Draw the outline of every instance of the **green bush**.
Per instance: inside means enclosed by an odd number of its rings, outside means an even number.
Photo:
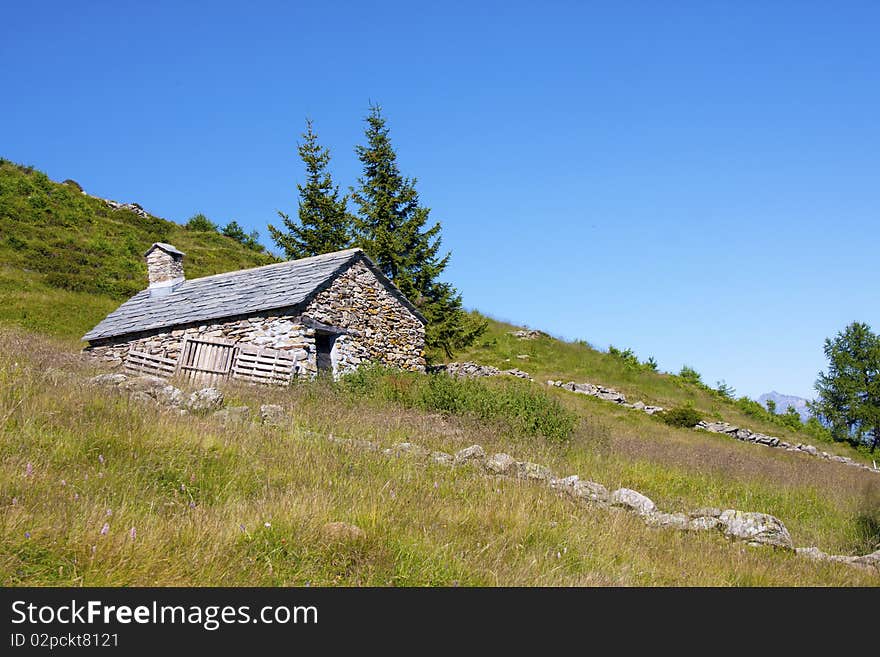
[[[676,407],[656,414],[662,421],[668,425],[678,427],[692,428],[698,424],[703,419],[699,412],[692,407]]]
[[[188,230],[204,232],[218,232],[218,226],[205,215],[201,213],[198,213],[189,218],[185,226]]]
[[[699,386],[703,386],[705,385],[702,381],[701,375],[694,369],[686,365],[681,368],[681,369],[678,375],[681,379],[689,383]]]
[[[486,380],[454,378],[443,373],[430,375],[396,371],[378,367],[363,367],[341,378],[338,385],[345,393],[399,404],[408,408],[473,417],[482,420],[499,422],[516,431],[526,435],[541,436],[551,440],[563,441],[569,438],[577,423],[577,415],[563,406],[543,390],[527,382],[516,380]]]

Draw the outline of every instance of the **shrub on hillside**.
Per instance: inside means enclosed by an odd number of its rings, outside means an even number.
[[[668,425],[677,427],[692,428],[698,424],[703,419],[699,412],[692,407],[676,407],[656,414],[662,421]]]
[[[185,226],[188,230],[204,232],[217,232],[218,226],[205,215],[201,213],[198,213],[190,217]]]
[[[577,415],[563,407],[558,401],[536,386],[517,380],[485,380],[455,378],[442,373],[431,375],[396,371],[378,367],[363,367],[341,379],[338,386],[349,394],[398,403],[408,408],[475,417],[482,420],[499,422],[526,435],[542,436],[552,440],[563,441],[569,438],[577,423]]]
[[[685,381],[694,385],[701,386],[705,385],[702,381],[701,375],[694,369],[686,365],[683,366],[678,374],[678,377]]]

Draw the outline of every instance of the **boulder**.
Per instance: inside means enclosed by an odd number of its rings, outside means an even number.
[[[477,461],[482,461],[486,456],[484,449],[479,445],[476,444],[458,451],[454,456],[454,464],[462,464]]]
[[[515,476],[517,472],[517,463],[515,459],[506,453],[497,453],[487,459],[484,463],[484,468],[491,474],[503,476]]]
[[[646,515],[656,510],[656,506],[652,500],[646,496],[636,491],[625,488],[620,488],[611,493],[609,500],[612,506],[621,507],[632,511],[642,515]]]
[[[160,405],[175,407],[181,406],[184,402],[184,393],[179,389],[171,385],[167,384],[153,389],[153,396]]]
[[[186,405],[191,412],[208,412],[217,410],[222,407],[224,399],[223,393],[219,389],[212,387],[208,387],[196,391],[191,394]]]
[[[276,404],[265,404],[260,406],[260,415],[262,423],[269,426],[277,426],[283,421],[285,413],[283,406]]]
[[[323,526],[321,532],[325,539],[332,542],[352,542],[361,541],[366,539],[366,533],[359,526],[352,524],[338,521],[328,523]]]
[[[530,462],[516,462],[516,476],[521,479],[537,481],[549,481],[553,479],[553,475],[549,468],[542,465]]]
[[[754,512],[745,512],[729,509],[722,512],[718,519],[726,536],[736,539],[764,545],[769,545],[786,549],[793,549],[793,543],[790,535],[782,521],[772,515]]]
[[[691,531],[705,531],[717,529],[720,527],[721,523],[717,517],[709,516],[699,516],[690,520],[688,524],[687,529]]]
[[[688,517],[682,513],[667,513],[656,511],[644,515],[645,522],[650,526],[665,528],[670,528],[680,530],[684,530],[688,529],[689,523]]]
[[[721,509],[713,507],[703,507],[705,508],[700,508],[693,511],[688,514],[690,518],[695,518],[706,517],[717,518],[721,515],[722,511]]]
[[[438,451],[434,451],[431,455],[430,460],[435,463],[442,465],[452,465],[454,462],[454,457],[446,452]]]
[[[246,406],[234,406],[221,409],[212,416],[224,425],[228,425],[246,422],[249,418],[250,412],[250,408]]]

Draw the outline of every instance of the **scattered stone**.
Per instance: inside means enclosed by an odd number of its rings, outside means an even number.
[[[273,426],[279,426],[283,421],[285,414],[283,406],[276,404],[265,404],[260,406],[260,415],[261,421],[264,425]]]
[[[740,540],[788,549],[793,549],[793,542],[787,529],[779,519],[769,514],[741,511],[729,509],[722,512],[718,519],[721,524],[726,535]]]
[[[223,393],[219,389],[212,387],[208,387],[196,391],[191,394],[186,405],[188,410],[192,412],[208,412],[216,410],[222,407],[224,399]]]
[[[179,389],[171,385],[164,385],[164,386],[153,388],[153,395],[157,403],[167,406],[176,407],[180,407],[184,401],[184,393]]]
[[[707,507],[703,508],[700,508],[693,511],[688,514],[690,518],[695,518],[706,517],[717,518],[721,516],[722,510],[718,508],[712,507]]]
[[[454,456],[454,464],[461,464],[476,461],[482,461],[486,456],[484,449],[479,445],[476,444],[458,451]]]
[[[646,524],[650,526],[665,528],[671,528],[680,530],[684,530],[688,529],[689,523],[688,517],[683,513],[667,513],[656,511],[644,515]]]
[[[515,462],[516,466],[516,476],[521,479],[540,481],[549,481],[553,479],[553,475],[549,468],[542,465],[530,462]]]
[[[326,539],[333,542],[348,542],[361,541],[366,539],[366,533],[359,527],[353,524],[342,522],[332,522],[325,524],[322,528],[322,534]]]
[[[548,334],[538,330],[524,329],[509,332],[509,334],[519,339],[532,340],[537,339],[543,337],[547,337]]]
[[[646,515],[656,510],[656,506],[652,500],[639,492],[625,488],[620,488],[611,493],[610,498],[610,502],[612,506],[621,507],[635,512],[641,515]]]
[[[440,451],[434,451],[431,455],[430,460],[435,463],[442,465],[452,465],[454,462],[454,457],[447,453]]]
[[[717,529],[721,524],[717,517],[707,516],[695,517],[689,521],[687,529],[691,531],[705,531]]]
[[[515,476],[517,472],[517,461],[512,457],[505,453],[497,453],[485,461],[484,466],[487,471],[492,474],[504,476]]]

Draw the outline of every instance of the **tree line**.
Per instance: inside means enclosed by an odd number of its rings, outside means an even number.
[[[439,279],[449,263],[451,253],[441,251],[441,224],[430,220],[430,209],[422,204],[416,186],[416,179],[404,176],[400,170],[387,123],[379,105],[372,105],[365,120],[365,142],[354,149],[363,169],[356,185],[345,195],[334,182],[330,169],[330,150],[320,144],[313,122],[309,119],[296,150],[305,167],[305,181],[298,184],[298,210],[295,218],[279,210],[280,225],[268,225],[269,233],[276,245],[292,260],[354,247],[361,247],[376,265],[427,318],[426,346],[451,356],[454,350],[470,345],[486,329],[486,324],[464,311],[460,294],[452,285]]]

